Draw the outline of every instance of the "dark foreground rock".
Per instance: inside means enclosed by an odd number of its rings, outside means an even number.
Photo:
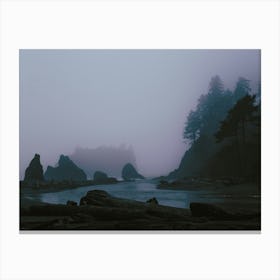
[[[152,198],[147,200],[146,203],[154,204],[158,205],[159,204],[156,198],[154,197]]]
[[[35,203],[27,202],[21,203],[21,210],[20,229],[23,230],[195,230],[199,229],[204,230],[224,230],[228,229],[237,230],[256,230],[260,229],[260,219],[259,215],[252,215],[232,214],[221,217],[214,216],[220,211],[214,211],[209,205],[206,207],[215,213],[209,216],[206,211],[204,206],[198,207],[199,216],[196,215],[197,205],[195,205],[195,210],[193,210],[164,206],[154,203],[148,203],[118,198],[112,196],[106,192],[101,190],[93,190],[88,192],[85,196],[81,198],[79,207],[69,202],[67,205],[58,205],[42,203]]]
[[[78,206],[77,202],[68,200],[66,204],[68,206]]]

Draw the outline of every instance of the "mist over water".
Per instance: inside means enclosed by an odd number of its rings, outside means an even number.
[[[200,95],[207,93],[211,77],[218,74],[224,82],[225,88],[233,89],[239,76],[249,79],[254,92],[260,79],[260,50],[254,50],[20,50],[20,175],[23,179],[24,170],[35,153],[40,153],[44,171],[48,165],[55,165],[60,154],[72,155],[77,147],[93,149],[103,146],[118,148],[122,145],[131,145],[139,172],[145,176],[165,175],[177,167],[187,147],[182,138],[183,129],[188,112],[194,108]]]

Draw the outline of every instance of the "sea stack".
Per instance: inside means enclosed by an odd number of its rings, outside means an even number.
[[[98,181],[99,182],[106,181],[108,178],[107,174],[101,171],[96,171],[94,174],[93,179],[94,181]]]
[[[112,177],[108,177],[106,173],[100,171],[96,171],[94,174],[93,179],[94,179],[94,183],[97,184],[113,184],[118,182],[116,178]]]
[[[123,167],[122,172],[122,178],[125,180],[144,179],[146,179],[140,174],[139,174],[131,163],[128,163]]]
[[[42,181],[44,181],[43,170],[43,168],[40,162],[40,156],[39,154],[35,154],[34,158],[31,161],[28,167],[26,168],[25,173],[24,181],[30,183],[36,183]]]
[[[46,180],[50,180],[61,181],[65,180],[74,181],[86,181],[87,177],[84,171],[75,164],[68,156],[62,155],[61,155],[59,159],[57,167],[54,167],[48,166],[44,176]]]

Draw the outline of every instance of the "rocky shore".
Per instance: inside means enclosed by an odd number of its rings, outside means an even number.
[[[240,180],[228,179],[222,179],[216,180],[204,178],[195,178],[197,179],[190,178],[190,179],[170,181],[164,180],[157,180],[158,183],[157,186],[158,189],[174,190],[197,191],[201,192],[201,197],[208,198],[223,198],[223,203],[217,204],[227,210],[248,213],[261,213],[261,187],[259,184],[246,182]]]
[[[194,202],[190,204],[190,209],[177,208],[159,205],[155,198],[148,199],[147,203],[113,197],[103,190],[92,190],[82,197],[78,206],[70,201],[65,205],[59,205],[43,203],[30,200],[25,198],[21,200],[20,230],[260,230],[260,212],[256,211],[250,212],[247,211],[243,212],[233,208],[229,210],[217,205]]]

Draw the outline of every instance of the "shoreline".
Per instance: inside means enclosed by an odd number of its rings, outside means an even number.
[[[197,183],[193,184],[183,184],[178,186],[169,184],[165,186],[156,186],[160,189],[173,190],[200,191],[202,192],[200,196],[206,197],[223,198],[223,202],[214,203],[230,210],[235,208],[237,209],[241,209],[241,211],[247,211],[260,212],[261,204],[261,188],[258,184],[254,183],[243,183],[230,185],[226,185],[222,183],[210,183],[204,184]]]
[[[260,197],[253,199],[246,197],[242,201],[239,197],[235,198],[231,187],[232,196],[225,198],[224,202],[220,203],[198,203],[194,201],[190,203],[190,208],[181,208],[166,206],[154,203],[141,202],[129,199],[117,198],[102,190],[92,190],[87,192],[86,196],[80,199],[80,205],[52,204],[42,202],[38,200],[32,200],[21,196],[20,211],[20,230],[260,230],[261,226],[260,217]],[[216,193],[206,189],[204,195],[218,195],[217,191],[221,192],[222,188],[216,188]],[[244,189],[244,185],[238,186],[237,184],[236,191],[242,187],[244,195],[251,186]],[[192,205],[198,205],[198,214],[193,212]]]
[[[153,183],[156,187],[156,189],[163,190],[170,190],[177,191],[175,190],[186,191],[196,191],[200,192],[199,196],[205,198],[205,197],[214,198],[219,198],[223,199],[223,202],[215,203],[223,206],[227,208],[233,208],[228,205],[242,205],[242,208],[256,209],[257,212],[260,208],[261,200],[261,191],[260,187],[256,184],[250,183],[246,183],[231,185],[225,185],[221,183],[209,183],[183,184],[178,186],[170,184],[167,186],[161,186],[157,184],[158,182],[157,180],[149,179],[144,180],[140,180],[138,181]],[[28,195],[33,196],[34,194],[33,200],[40,201],[37,196],[37,195],[45,193],[54,193],[63,191],[92,186],[93,188],[97,186],[116,185],[116,189],[118,186],[118,184],[125,183],[129,183],[129,181],[118,181],[114,183],[98,183],[90,181],[85,184],[73,185],[67,185],[59,186],[55,185],[46,188],[42,188],[20,187],[20,197],[25,199]]]
[[[82,187],[96,186],[103,185],[116,185],[119,183],[123,183],[127,181],[120,181],[104,183],[105,182],[96,182],[92,181],[78,183],[73,185],[69,184],[60,185],[58,182],[58,184],[46,185],[42,185],[38,187],[20,186],[20,195],[32,194],[51,193],[63,191],[67,190],[76,189]]]

